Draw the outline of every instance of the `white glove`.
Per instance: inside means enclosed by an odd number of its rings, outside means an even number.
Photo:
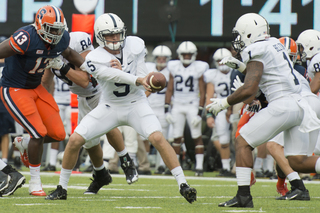
[[[246,65],[244,63],[237,59],[231,56],[229,56],[224,58],[218,63],[226,65],[231,68],[233,69],[237,69],[238,70],[242,73],[246,68]]]
[[[47,68],[51,68],[59,70],[64,66],[64,62],[62,61],[60,57],[55,57],[57,58],[54,58],[50,60],[49,61],[46,67]]]
[[[216,98],[212,98],[209,100],[213,102],[212,103],[207,105],[206,107],[210,113],[211,111],[215,116],[221,111],[229,107],[230,106],[228,102],[227,103],[227,98],[222,99]]]
[[[170,124],[173,124],[174,122],[174,120],[172,114],[169,112],[168,112],[164,115],[167,117],[165,117],[167,122]]]
[[[199,125],[202,120],[203,119],[199,116],[196,116],[196,117],[192,119],[191,124],[195,127]]]
[[[235,91],[239,88],[245,84],[242,82],[241,81],[239,77],[240,76],[236,76],[236,79],[234,79],[233,84],[234,88],[231,88],[232,91]]]

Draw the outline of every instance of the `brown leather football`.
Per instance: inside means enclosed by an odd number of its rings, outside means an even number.
[[[158,72],[152,72],[148,74],[147,82],[150,86],[153,92],[161,91],[166,85],[166,79],[164,75],[162,73]]]

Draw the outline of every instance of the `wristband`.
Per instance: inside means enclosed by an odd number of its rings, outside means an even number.
[[[203,107],[201,106],[199,106],[198,111],[198,116],[200,116],[201,117],[203,109]]]
[[[224,108],[225,109],[229,107],[230,105],[227,100],[227,98],[225,98],[221,100],[221,104]]]
[[[211,112],[207,112],[206,117],[207,118],[213,117],[213,114]]]
[[[164,107],[165,113],[168,113],[169,111],[169,104],[165,104]]]
[[[242,73],[246,70],[246,65],[242,62],[240,62],[239,65],[240,66],[236,69]]]
[[[70,69],[70,66],[66,64],[63,64],[63,65],[60,70],[60,73],[64,75],[66,75]]]

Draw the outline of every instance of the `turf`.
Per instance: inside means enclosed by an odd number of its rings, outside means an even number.
[[[175,212],[179,213],[200,212],[278,212],[285,213],[306,212],[311,213],[316,212],[320,212],[320,181],[306,181],[305,183],[310,192],[311,201],[282,201],[274,200],[278,195],[275,189],[275,180],[262,179],[258,179],[255,185],[250,189],[254,200],[254,208],[224,208],[218,207],[219,203],[230,199],[236,194],[237,186],[235,178],[215,178],[216,173],[205,173],[203,177],[193,177],[193,172],[186,171],[187,179],[189,184],[197,189],[198,193],[198,200],[190,205],[179,193],[177,184],[174,178],[170,176],[140,176],[139,181],[131,185],[126,184],[124,175],[113,175],[113,182],[108,186],[103,187],[97,195],[83,195],[83,193],[90,183],[90,174],[72,175],[70,179],[68,191],[68,200],[47,201],[42,197],[29,196],[28,191],[28,183],[30,176],[28,172],[23,172],[27,179],[26,184],[12,195],[8,197],[4,197],[0,198],[0,212],[20,213],[31,212],[37,213],[42,212],[50,213],[75,212],[97,213],[104,212],[143,212]],[[59,180],[59,175],[47,172],[41,174],[42,181],[44,190],[48,193],[55,188]]]

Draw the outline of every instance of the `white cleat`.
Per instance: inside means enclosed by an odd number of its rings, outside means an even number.
[[[41,182],[41,180],[30,180],[29,183],[29,193],[30,195],[39,196],[46,196],[46,194],[43,190]]]

